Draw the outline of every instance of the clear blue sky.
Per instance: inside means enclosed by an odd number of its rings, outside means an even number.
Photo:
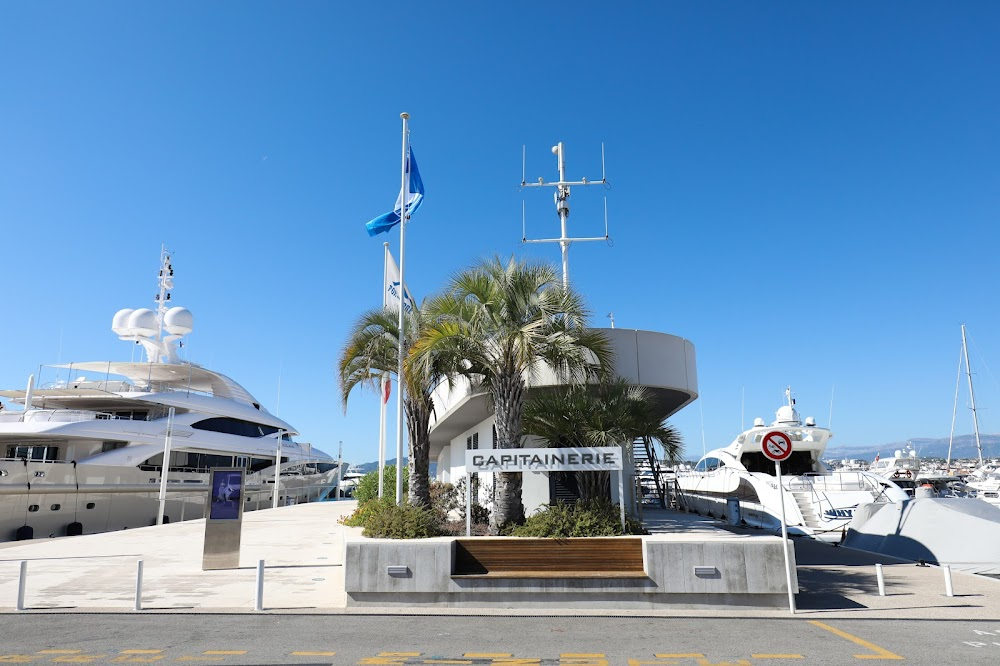
[[[549,192],[519,192],[522,144],[527,146],[528,179],[556,177],[550,145],[565,141],[569,177],[600,177],[600,143],[606,143],[612,245],[576,244],[570,254],[571,282],[584,293],[600,326],[613,311],[617,326],[671,332],[695,343],[702,398],[675,417],[694,458],[702,452],[701,411],[708,448],[728,443],[738,431],[744,391],[746,420],[772,417],[790,383],[804,412],[828,422],[832,386],[835,446],[862,445],[949,434],[962,322],[967,322],[984,433],[1000,430],[1000,321],[997,304],[1000,197],[1000,5],[994,2],[703,2],[621,3],[37,2],[0,4],[0,276],[3,286],[0,385],[18,389],[40,363],[129,359],[132,348],[110,333],[111,316],[122,307],[151,307],[161,242],[175,252],[176,300],[196,315],[186,358],[235,377],[275,412],[280,378],[280,413],[316,445],[357,463],[376,459],[377,400],[369,394],[353,395],[343,415],[333,369],[348,326],[362,310],[380,304],[383,239],[398,253],[399,232],[369,239],[363,223],[390,208],[399,189],[400,111],[407,111],[427,195],[407,234],[407,283],[419,298],[440,287],[448,275],[484,256],[517,254],[559,262],[557,245],[521,246],[521,199],[527,202],[529,237],[556,236],[559,228]],[[602,190],[573,190],[571,234],[602,235]],[[972,432],[963,385],[958,432]]]

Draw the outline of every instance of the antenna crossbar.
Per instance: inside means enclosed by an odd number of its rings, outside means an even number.
[[[564,145],[560,142],[551,149],[556,156],[559,175],[559,181],[547,182],[541,177],[535,182],[527,183],[525,173],[525,148],[522,146],[522,175],[521,188],[532,187],[550,187],[557,188],[554,197],[557,211],[561,224],[561,236],[557,238],[541,239],[527,239],[524,206],[522,201],[522,243],[560,243],[562,252],[563,285],[568,288],[568,248],[574,242],[609,241],[606,197],[604,206],[605,220],[605,237],[584,237],[574,238],[567,235],[570,191],[571,186],[608,185],[604,168],[604,147],[602,143],[602,178],[598,180],[583,179],[576,181],[567,181],[565,175]]]

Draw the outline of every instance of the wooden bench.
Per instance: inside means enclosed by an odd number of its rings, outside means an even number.
[[[643,565],[642,539],[633,537],[602,537],[563,539],[541,538],[481,538],[456,539],[451,578],[647,578]]]

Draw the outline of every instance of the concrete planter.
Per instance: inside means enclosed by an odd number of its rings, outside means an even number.
[[[788,607],[781,539],[776,537],[727,535],[710,538],[663,534],[642,537],[645,578],[528,577],[470,578],[454,577],[455,537],[412,540],[369,539],[358,536],[347,536],[344,545],[345,587],[348,607],[431,607],[585,609],[723,608],[733,606],[768,608]],[[797,578],[792,580],[797,592]]]

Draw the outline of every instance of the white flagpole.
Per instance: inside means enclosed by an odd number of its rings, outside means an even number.
[[[407,206],[409,191],[409,186],[406,169],[408,154],[408,124],[409,114],[404,112],[400,116],[403,124],[402,131],[401,217],[400,226],[400,257],[399,261],[400,293],[399,315],[398,324],[399,328],[398,337],[397,395],[396,498],[397,505],[401,505],[403,500],[402,458],[403,452],[403,427],[404,423],[403,402],[404,385],[403,376],[405,337],[404,326],[405,310],[403,301],[404,297],[403,291],[405,283],[404,273],[405,257],[405,230],[407,222]]]
[[[387,374],[383,372],[380,387],[379,399],[380,405],[380,422],[378,468],[378,497],[382,499],[384,492],[384,480],[383,480],[386,456],[386,420],[387,414],[385,394],[385,387],[388,379]],[[384,265],[382,289],[383,293],[383,309],[387,306],[387,301],[388,264],[389,256],[389,242],[384,242]]]

